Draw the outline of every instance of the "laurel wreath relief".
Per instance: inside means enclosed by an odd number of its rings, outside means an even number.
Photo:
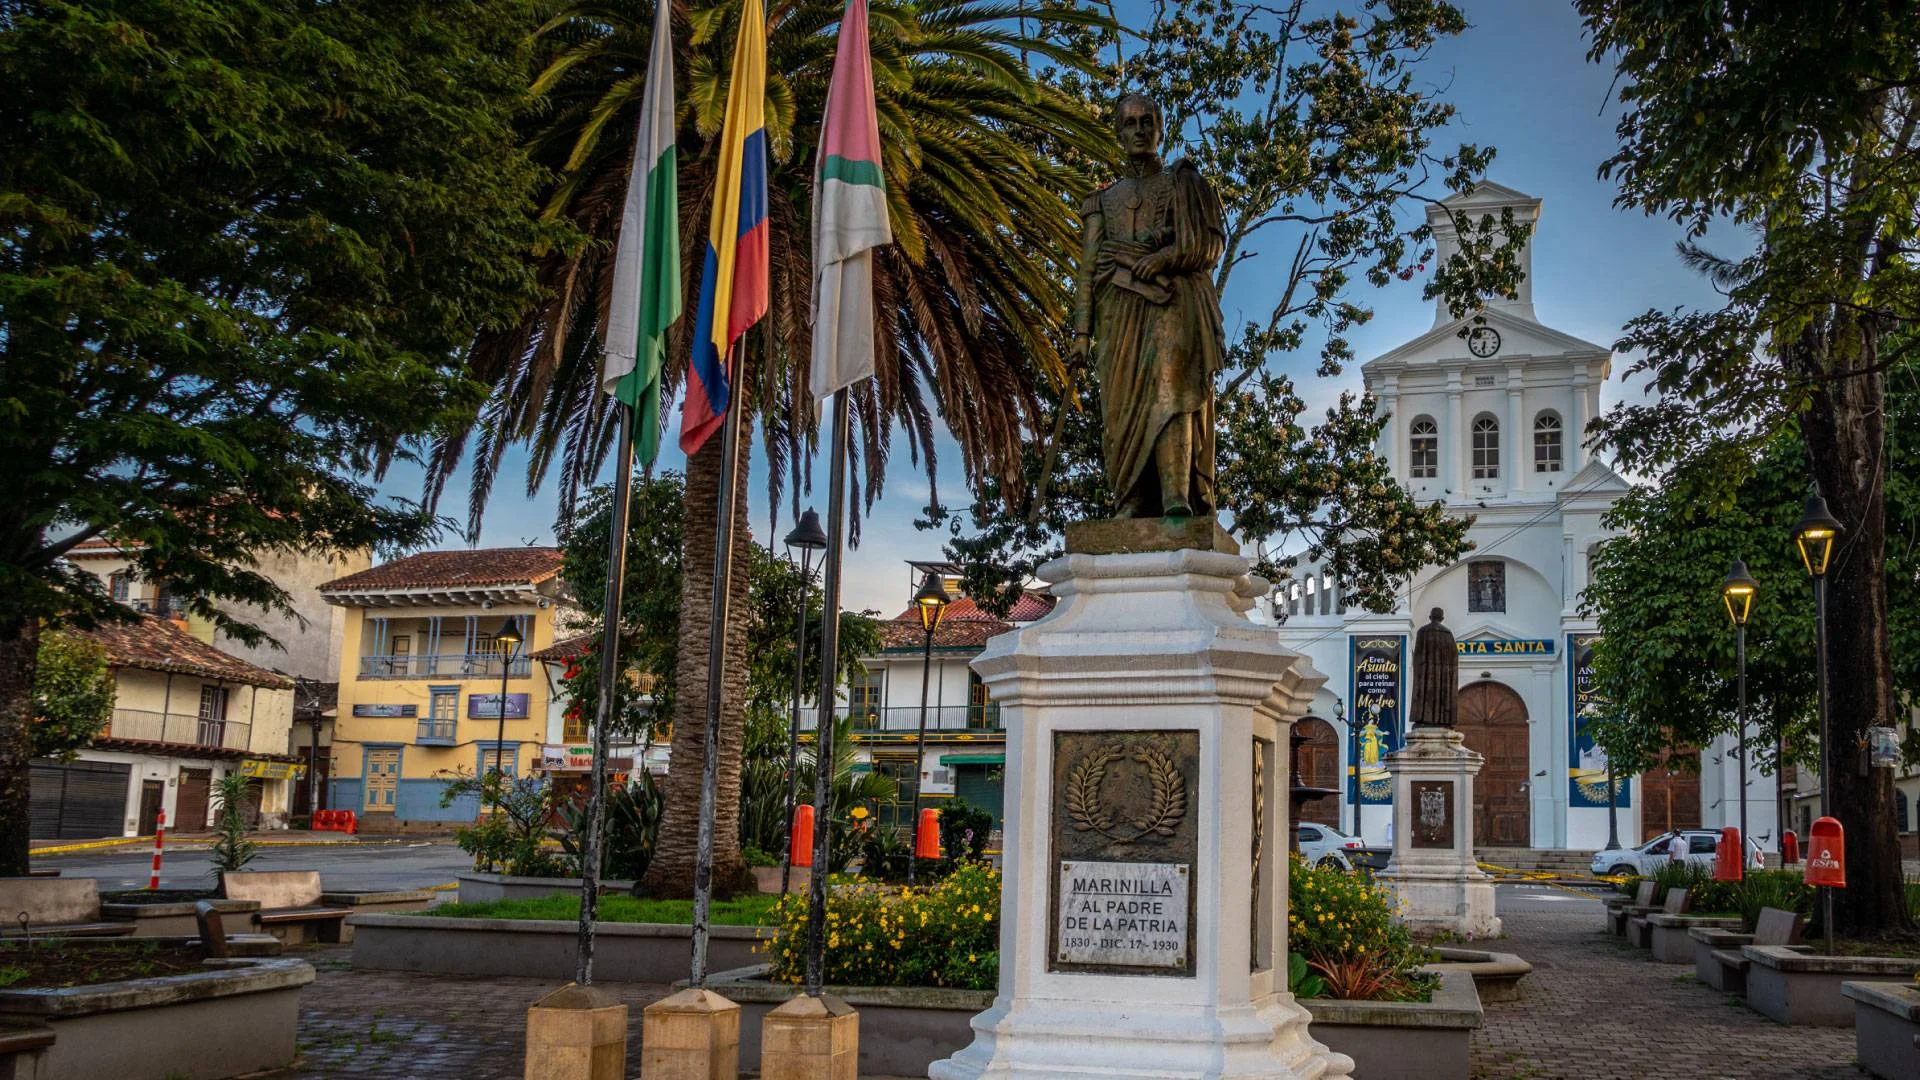
[[[1065,793],[1065,803],[1069,821],[1077,831],[1094,831],[1118,844],[1130,844],[1152,836],[1172,837],[1188,806],[1184,779],[1172,759],[1160,750],[1147,746],[1135,749],[1130,757],[1144,767],[1152,788],[1147,814],[1136,820],[1115,822],[1106,808],[1102,795],[1109,765],[1127,755],[1122,750],[1108,746],[1087,754],[1069,773]]]

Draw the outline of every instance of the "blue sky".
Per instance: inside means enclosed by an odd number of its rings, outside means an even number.
[[[1613,186],[1597,177],[1597,167],[1614,149],[1618,104],[1608,98],[1612,69],[1587,62],[1585,41],[1571,4],[1546,0],[1464,0],[1472,28],[1438,47],[1424,72],[1459,109],[1454,128],[1437,146],[1467,141],[1499,148],[1487,177],[1545,200],[1534,252],[1534,298],[1539,319],[1552,327],[1601,344],[1613,343],[1625,321],[1651,307],[1714,305],[1713,290],[1679,264],[1673,247],[1681,232],[1668,221],[1612,208]],[[898,453],[883,497],[866,526],[863,546],[848,553],[844,604],[851,609],[876,608],[890,615],[904,607],[914,587],[903,560],[939,557],[939,535],[915,531],[911,521],[927,500],[928,484]],[[552,542],[557,479],[531,495],[524,492],[524,454],[510,454],[482,530],[483,547]],[[1350,335],[1360,360],[1378,355],[1428,329],[1433,306],[1420,298],[1420,279],[1377,290],[1359,286],[1359,299],[1375,308],[1375,320]],[[1334,379],[1315,378],[1312,350],[1275,363],[1294,377],[1314,414],[1361,382],[1356,364]],[[1258,266],[1241,267],[1223,303],[1230,325],[1238,314],[1261,311]],[[948,503],[964,502],[956,447],[946,440],[939,488]],[[755,462],[751,500],[754,538],[767,542],[765,472]],[[1614,375],[1602,393],[1603,409],[1621,399],[1624,358],[1616,358]],[[384,487],[395,495],[417,496],[418,474],[395,474]],[[669,439],[660,467],[678,469],[684,463]],[[820,467],[818,489],[805,503],[825,505],[825,466]],[[449,507],[465,507],[463,476],[448,499]],[[1265,246],[1277,252],[1292,246],[1279,235]]]

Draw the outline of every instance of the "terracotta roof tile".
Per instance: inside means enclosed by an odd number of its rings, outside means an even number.
[[[391,561],[323,584],[320,589],[325,592],[382,591],[400,589],[444,587],[459,588],[538,584],[558,576],[563,558],[557,547],[516,547],[426,552]]]
[[[293,678],[257,666],[200,641],[172,621],[151,616],[142,616],[134,621],[104,624],[81,633],[105,648],[112,666],[186,674],[271,688],[293,688]]]
[[[537,662],[562,662],[580,659],[588,655],[599,638],[598,633],[587,633],[559,640],[548,647],[531,653],[530,658]]]
[[[1003,621],[977,616],[970,619],[959,620],[943,619],[934,636],[934,646],[938,649],[982,648],[989,638],[1013,629],[1013,624]],[[924,631],[916,618],[909,612],[906,618],[882,624],[883,651],[918,651],[925,647]]]
[[[1057,599],[1049,594],[1025,590],[1009,611],[1006,622],[1023,623],[1035,621],[1051,612]],[[962,597],[949,603],[941,624],[982,620],[1002,621],[981,610],[971,598]],[[910,606],[893,620],[918,625],[918,613]]]

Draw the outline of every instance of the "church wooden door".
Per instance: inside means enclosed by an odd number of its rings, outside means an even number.
[[[1531,843],[1528,789],[1530,733],[1525,705],[1514,691],[1496,682],[1477,682],[1459,691],[1457,727],[1467,746],[1487,759],[1475,782],[1475,846],[1525,847]]]
[[[1338,736],[1329,723],[1316,717],[1306,717],[1296,723],[1294,733],[1307,739],[1300,745],[1299,758],[1300,781],[1304,786],[1337,789],[1342,787],[1339,781],[1339,753]],[[1301,808],[1302,821],[1338,828],[1340,822],[1340,796],[1331,796],[1307,800]]]

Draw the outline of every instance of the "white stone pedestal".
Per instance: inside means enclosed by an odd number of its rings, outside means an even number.
[[[1474,779],[1485,761],[1481,755],[1464,747],[1461,734],[1450,728],[1415,726],[1402,749],[1387,755],[1386,762],[1394,781],[1394,852],[1380,879],[1396,893],[1402,907],[1400,919],[1412,929],[1430,931],[1446,930],[1467,938],[1490,938],[1500,934],[1492,879],[1478,869],[1473,847]]]
[[[928,1071],[935,1080],[994,1078],[1331,1078],[1349,1075],[1353,1062],[1309,1038],[1307,1013],[1285,989],[1287,728],[1325,678],[1243,614],[1264,588],[1239,555],[1182,550],[1114,555],[1072,554],[1040,568],[1061,602],[1047,619],[991,640],[974,663],[1007,721],[1009,759],[999,992],[992,1007],[974,1019],[975,1042]],[[1060,871],[1190,896],[1176,933],[1148,923],[1107,954],[1108,931],[1089,928],[1069,949],[1055,897],[1081,911]],[[1145,823],[1166,826],[1149,837],[1132,837]]]

